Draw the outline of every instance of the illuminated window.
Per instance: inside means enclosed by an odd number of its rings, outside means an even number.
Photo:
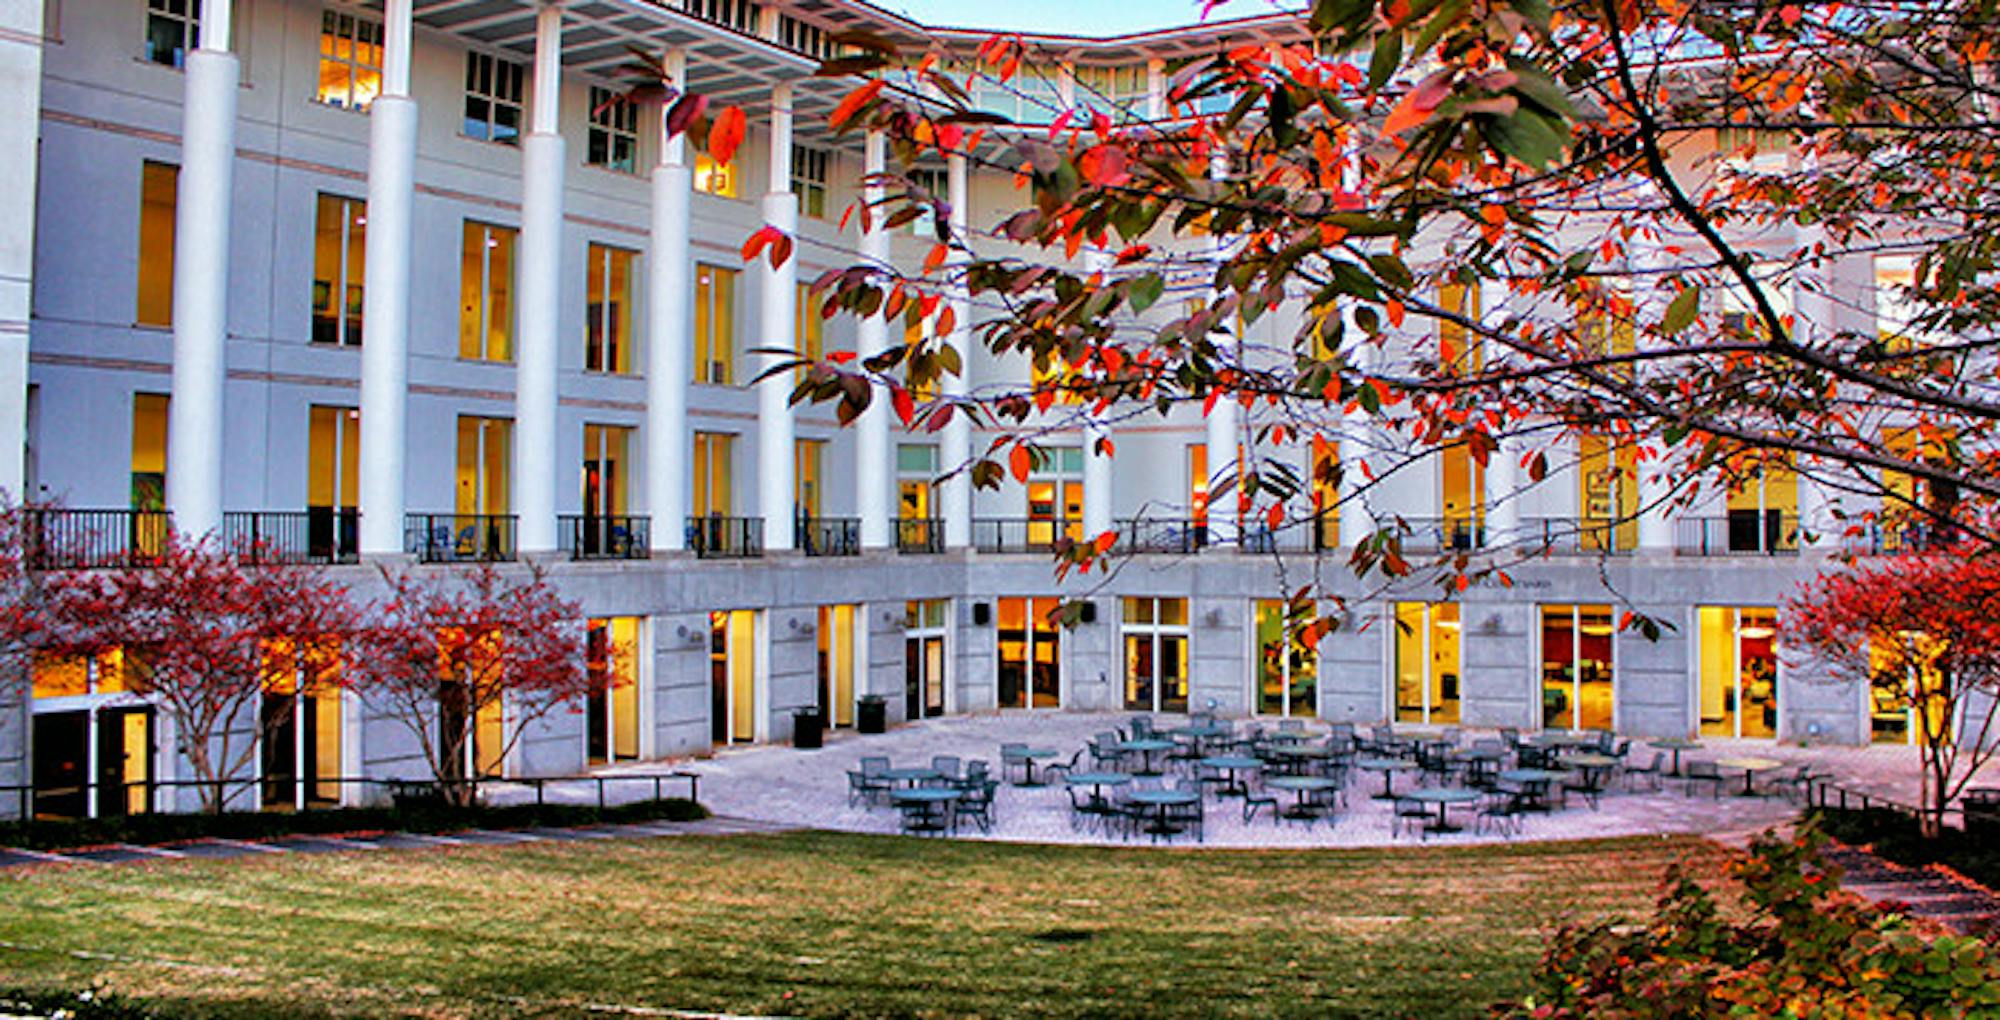
[[[733,384],[736,271],[698,263],[694,304],[694,351],[693,382],[718,385]]]
[[[457,418],[457,446],[455,511],[461,515],[505,515],[510,513],[511,420],[462,415]]]
[[[382,89],[382,60],[383,30],[380,21],[327,9],[322,15],[316,101],[332,106],[356,110],[366,110]]]
[[[466,64],[463,133],[469,138],[517,146],[522,132],[526,65],[483,53],[468,51]]]
[[[1743,477],[1732,481],[1727,492],[1727,544],[1731,552],[1769,553],[1796,549],[1798,537],[1798,477],[1792,465],[1790,452],[1775,453]]]
[[[1468,549],[1483,546],[1484,504],[1484,467],[1472,457],[1468,446],[1460,441],[1439,450],[1442,530],[1438,540],[1447,549]]]
[[[150,62],[175,67],[184,67],[185,53],[198,47],[201,0],[148,0],[145,26],[144,59]]]
[[[639,104],[625,99],[620,94],[599,86],[592,86],[589,91],[590,107],[586,160],[587,164],[627,173],[637,172],[638,164],[638,128]]]
[[[1461,611],[1457,603],[1399,602],[1395,604],[1393,683],[1395,721],[1422,724],[1454,724],[1459,722],[1461,695]]]
[[[1205,528],[1208,522],[1209,494],[1209,474],[1206,444],[1188,444],[1187,449],[1187,466],[1190,520],[1196,528]]]
[[[910,301],[904,314],[904,332],[903,343],[913,354],[934,338],[933,323],[923,316],[920,302]],[[940,392],[937,378],[918,378],[912,358],[904,361],[905,371],[905,385],[914,401],[923,402],[935,400]]]
[[[1312,467],[1311,490],[1316,523],[1316,549],[1336,549],[1341,546],[1339,477],[1341,471],[1338,446],[1331,440],[1316,444]]]
[[[586,424],[584,428],[584,444],[582,454],[582,505],[585,518],[622,517],[627,511],[628,451],[633,430],[629,427],[609,425]]]
[[[897,448],[898,518],[903,521],[930,521],[934,519],[933,481],[938,472],[938,446],[926,444],[899,444]]]
[[[808,217],[824,218],[826,214],[830,155],[830,151],[800,146],[793,149],[791,160],[791,187],[797,193],[801,212]]]
[[[359,412],[354,408],[314,405],[309,408],[308,488],[307,505],[308,552],[316,560],[335,560],[358,551]]]
[[[142,165],[142,179],[135,322],[140,325],[167,327],[172,326],[174,261],[178,167],[170,164],[147,161]]]
[[[365,241],[366,207],[363,201],[323,193],[317,197],[311,332],[312,342],[340,346],[357,346],[363,341],[363,289],[365,277]]]
[[[1045,450],[1046,458],[1029,477],[1027,485],[1028,510],[1027,541],[1032,546],[1049,547],[1062,535],[1081,542],[1084,489],[1082,477],[1083,453],[1081,447],[1053,447]]]
[[[1306,646],[1300,639],[1300,629],[1314,622],[1310,615],[1298,620],[1288,620],[1288,603],[1262,599],[1255,603],[1256,646],[1258,653],[1256,690],[1252,693],[1257,714],[1299,717],[1311,717],[1317,714],[1316,690],[1317,658],[1315,649]]]
[[[135,510],[156,511],[165,509],[165,490],[167,466],[168,430],[170,399],[166,394],[136,393],[133,397],[130,468],[130,507]]]
[[[795,441],[794,502],[795,516],[811,519],[819,518],[821,513],[822,481],[825,441],[816,439],[799,439]]]
[[[798,354],[806,362],[818,362],[825,356],[823,299],[815,293],[810,285],[801,283],[796,286],[795,317],[795,335]],[[797,374],[802,380],[807,369],[801,366]]]
[[[697,154],[693,177],[694,190],[719,197],[738,198],[737,162],[721,163],[705,152]]]
[[[710,663],[711,667],[711,737],[717,745],[752,742],[760,737],[756,708],[759,683],[755,666],[757,613],[749,609],[711,613]]]
[[[586,632],[586,662],[593,680],[586,710],[586,755],[590,764],[597,765],[636,760],[641,756],[640,721],[640,617],[590,618]]]
[[[1886,255],[1873,258],[1875,281],[1873,307],[1878,333],[1885,346],[1892,352],[1907,351],[1916,336],[1915,324],[1920,314],[1920,308],[1913,295],[1916,278],[1915,257],[1905,255]]]
[[[856,604],[821,605],[818,609],[816,671],[818,686],[818,703],[824,725],[836,728],[854,726],[857,697],[855,681],[859,656],[856,620],[864,608]]]
[[[512,298],[514,251],[517,232],[513,229],[467,220],[463,226],[460,341],[460,357],[470,360],[509,361],[511,357],[514,312]]]
[[[732,503],[732,473],[733,435],[720,433],[696,432],[693,437],[693,513],[698,517],[730,516]]]
[[[1736,738],[1773,738],[1777,732],[1778,697],[1777,614],[1774,608],[1699,607],[1697,635],[1700,683],[1698,695],[1699,730],[1702,736]]]
[[[999,598],[995,605],[998,706],[1002,708],[1061,708],[1061,627],[1050,618],[1062,605],[1058,598]]]
[[[1475,374],[1483,371],[1484,340],[1473,335],[1465,325],[1441,318],[1438,325],[1440,364],[1448,369],[1454,369],[1463,374]],[[1480,291],[1476,285],[1453,283],[1440,287],[1438,302],[1440,309],[1476,323],[1482,314]]]
[[[587,250],[586,371],[625,374],[631,372],[632,302],[632,281],[636,252],[592,243]]]
[[[1545,729],[1612,729],[1614,719],[1614,633],[1612,607],[1607,605],[1545,605],[1541,608],[1542,722]]]
[[[1187,599],[1181,598],[1126,598],[1122,600],[1121,631],[1124,646],[1125,674],[1124,707],[1129,710],[1156,712],[1186,712],[1188,705],[1188,641]]]
[[[1583,435],[1578,438],[1579,522],[1579,540],[1582,551],[1628,551],[1636,549],[1639,505],[1637,448],[1629,443],[1619,445],[1602,435]]]

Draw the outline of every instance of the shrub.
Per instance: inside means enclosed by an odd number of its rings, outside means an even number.
[[[1742,909],[1725,909],[1709,890],[1679,868],[1668,873],[1654,918],[1644,926],[1605,922],[1565,926],[1552,937],[1525,1001],[1496,1007],[1498,1015],[1539,1020],[1636,1020],[1713,1017],[1811,1017],[1926,1018],[1992,1016],[2000,1012],[2000,958],[1979,939],[1928,934],[1900,915],[1879,912],[1850,897],[1835,895],[1838,875],[1820,857],[1825,835],[1808,823],[1789,841],[1766,832],[1729,871],[1742,888]]]

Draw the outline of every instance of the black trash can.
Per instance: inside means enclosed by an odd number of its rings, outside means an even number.
[[[2000,839],[2000,788],[1975,788],[1964,792],[1961,801],[1964,829],[1968,837],[1984,839]]]
[[[880,734],[886,732],[886,699],[879,695],[865,695],[859,699],[856,723],[857,731],[862,734]]]
[[[823,747],[823,719],[818,707],[805,707],[792,710],[794,748],[809,749],[817,749]]]

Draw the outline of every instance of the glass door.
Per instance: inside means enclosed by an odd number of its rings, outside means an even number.
[[[639,628],[639,617],[594,618],[588,621],[586,661],[594,675],[586,712],[586,751],[588,763],[595,765],[637,760],[641,755]]]
[[[1777,731],[1777,698],[1778,664],[1775,648],[1777,615],[1774,608],[1746,608],[1705,606],[1698,609],[1698,640],[1700,659],[1700,685],[1698,693],[1699,729],[1703,736],[1734,738],[1775,738]]]
[[[1254,701],[1256,713],[1268,715],[1310,717],[1316,714],[1316,651],[1297,640],[1298,629],[1312,623],[1311,616],[1295,621],[1287,620],[1288,603],[1264,599],[1255,603],[1255,621],[1258,656]],[[1288,628],[1288,622],[1294,622],[1298,625]]]
[[[1545,729],[1608,730],[1614,727],[1615,710],[1612,606],[1605,605],[1545,605],[1541,607],[1542,720]]]
[[[750,610],[711,612],[710,670],[711,688],[711,739],[718,746],[754,742],[758,736],[756,712],[755,612]]]
[[[1001,598],[997,603],[998,633],[998,703],[1001,708],[1061,708],[1061,684],[1060,627],[1051,621],[1051,616],[1061,605],[1057,598]]]
[[[849,604],[821,606],[818,611],[817,646],[817,692],[823,725],[830,728],[852,726],[855,721],[855,668],[856,662],[855,621],[859,607]]]
[[[914,720],[942,715],[946,708],[946,620],[949,600],[924,600],[907,602],[905,624],[906,718]]]
[[[1139,711],[1186,712],[1188,705],[1188,650],[1187,599],[1128,598],[1123,600],[1122,623],[1125,657],[1125,708]]]
[[[1395,605],[1394,651],[1394,716],[1396,721],[1423,724],[1454,724],[1459,721],[1461,661],[1460,608],[1456,603],[1401,602]]]

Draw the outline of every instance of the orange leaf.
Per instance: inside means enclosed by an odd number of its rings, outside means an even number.
[[[1097,554],[1101,555],[1109,551],[1116,543],[1117,535],[1116,531],[1105,531],[1095,538],[1095,550]]]
[[[1019,482],[1026,483],[1032,468],[1032,456],[1025,445],[1016,445],[1010,453],[1010,469],[1015,479]]]
[[[732,106],[723,110],[715,119],[710,128],[707,147],[710,155],[719,163],[729,163],[747,134],[747,124],[745,116],[740,107]]]
[[[914,414],[914,401],[908,390],[903,387],[891,385],[892,399],[896,414],[906,428],[911,424]]]
[[[950,254],[950,248],[946,245],[941,243],[934,245],[923,261],[923,273],[928,274],[935,271],[943,266]]]
[[[866,106],[876,98],[886,84],[885,79],[875,79],[863,85],[846,95],[829,116],[829,126],[837,131]]]

